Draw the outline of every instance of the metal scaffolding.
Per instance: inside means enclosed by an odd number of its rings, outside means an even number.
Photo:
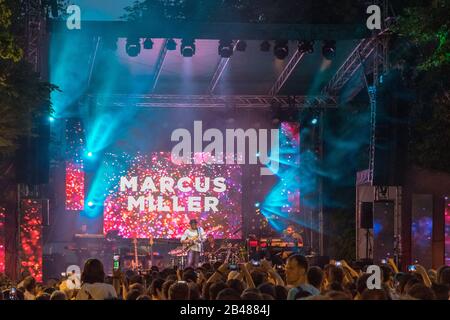
[[[221,96],[221,95],[140,95],[120,94],[115,94],[105,95],[99,94],[89,96],[90,99],[95,101],[96,107],[132,107],[155,108],[221,108],[225,107],[244,108],[269,108],[273,107],[282,108],[308,108],[312,107],[317,108],[337,108],[336,97],[306,96],[276,96],[238,95]]]
[[[25,58],[26,60],[33,65],[35,71],[39,73],[41,71],[40,69],[42,37],[45,32],[45,16],[43,6],[41,0],[29,0],[24,3],[24,11],[26,27],[25,41],[26,39]]]
[[[269,92],[269,96],[274,96],[278,94],[298,64],[303,58],[305,54],[305,53],[298,50],[297,50],[282,72],[280,74],[278,78]]]

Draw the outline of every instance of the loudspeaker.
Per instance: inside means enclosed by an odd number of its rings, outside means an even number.
[[[15,156],[16,172],[16,182],[31,185],[47,184],[49,180],[49,154],[50,132],[50,127],[47,119],[41,118],[33,131],[33,135],[19,138],[19,147],[16,152]]]
[[[361,203],[360,216],[360,228],[365,229],[372,229],[373,227],[373,203],[371,202],[363,202]]]
[[[401,185],[403,181],[404,171],[407,151],[408,125],[407,120],[410,108],[410,101],[405,100],[406,93],[406,88],[404,87],[400,72],[395,69],[384,75],[383,83],[378,87],[377,96],[376,121],[375,134],[375,150],[374,161],[373,186],[394,186]]]

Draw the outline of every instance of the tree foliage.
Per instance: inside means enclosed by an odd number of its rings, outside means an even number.
[[[408,8],[403,11],[394,30],[398,38],[395,39],[395,48],[392,61],[403,70],[404,81],[416,95],[415,100],[411,107],[410,122],[410,138],[409,157],[413,164],[426,168],[450,172],[450,83],[449,76],[450,72],[449,3],[442,6],[418,7]]]
[[[126,14],[122,17],[129,20],[154,19],[171,19],[195,21],[210,22],[275,23],[351,23],[365,18],[365,11],[363,1],[345,0],[340,0],[338,6],[335,0],[324,0],[320,1],[310,0],[140,0],[125,8]]]
[[[23,50],[18,46],[14,35],[11,30],[12,26],[13,12],[7,3],[7,0],[0,0],[0,58],[10,60],[17,62],[21,59],[23,54]],[[0,77],[0,84],[3,79]]]
[[[10,0],[0,0],[0,105],[0,154],[8,154],[17,148],[18,137],[31,134],[36,118],[44,114],[49,114],[51,110],[50,93],[57,88],[48,83],[41,80],[38,74],[34,72],[33,66],[24,60],[23,56],[24,36],[23,32],[24,28],[24,19],[22,1]]]

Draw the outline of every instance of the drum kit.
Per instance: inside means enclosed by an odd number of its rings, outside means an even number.
[[[208,263],[213,264],[217,262],[223,262],[226,258],[228,254],[234,260],[239,260],[244,259],[246,254],[245,251],[241,245],[237,243],[233,244],[229,242],[225,242],[215,251],[202,254],[202,263]],[[187,251],[183,246],[179,246],[172,250],[168,252],[171,257],[171,263],[173,267],[176,266],[183,268],[185,267],[187,259]]]

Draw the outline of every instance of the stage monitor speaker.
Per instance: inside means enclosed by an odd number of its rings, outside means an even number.
[[[374,202],[373,211],[373,258],[376,264],[378,263],[383,259],[394,256],[394,244],[395,240],[394,235],[394,217],[395,201],[389,200],[380,200]]]
[[[373,203],[371,202],[363,202],[361,203],[360,216],[360,228],[363,229],[372,229],[373,227]]]

